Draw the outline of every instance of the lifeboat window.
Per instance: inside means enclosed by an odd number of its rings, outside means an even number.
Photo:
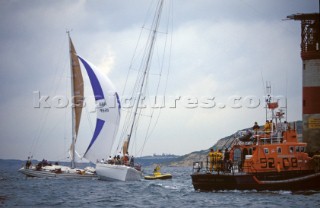
[[[300,152],[304,152],[305,150],[304,146],[301,146],[300,148]]]
[[[296,146],[296,152],[299,152],[299,146]]]
[[[237,148],[234,150],[234,155],[233,160],[236,161],[241,161],[241,149]]]
[[[269,154],[269,149],[268,148],[264,148],[264,152],[265,154]]]
[[[295,147],[291,146],[289,148],[289,153],[293,153],[294,152],[294,148]]]
[[[281,147],[277,147],[277,153],[280,154],[282,153],[282,151]]]
[[[253,151],[252,148],[249,148],[248,155],[252,155]]]

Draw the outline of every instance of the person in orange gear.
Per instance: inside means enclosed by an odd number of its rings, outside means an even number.
[[[222,157],[223,159],[223,155],[220,148],[216,153],[215,151],[214,158],[215,162],[214,169],[216,171],[220,171],[222,167],[222,161],[223,163]]]
[[[214,152],[212,148],[211,147],[209,154],[208,152],[209,164],[209,170],[211,173],[213,169],[214,159]]]
[[[264,126],[264,130],[266,134],[270,134],[271,130],[271,125],[267,119],[266,122]]]

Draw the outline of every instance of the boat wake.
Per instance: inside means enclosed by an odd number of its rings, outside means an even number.
[[[159,187],[164,189],[175,190],[179,190],[179,188],[177,186],[173,185],[166,184],[160,183],[150,183],[148,186],[148,188],[152,188]]]

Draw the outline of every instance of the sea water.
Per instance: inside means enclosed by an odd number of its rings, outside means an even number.
[[[173,178],[168,180],[158,180],[152,181],[144,180],[132,182],[111,182],[98,180],[60,179],[27,178],[22,174],[17,172],[21,164],[12,164],[0,162],[0,207],[51,207],[55,206],[60,207],[149,207],[220,207],[320,207],[320,192],[310,191],[301,192],[279,191],[268,191],[258,192],[253,190],[249,191],[236,191],[199,192],[194,190],[190,175],[193,170],[189,167],[162,167],[162,173],[172,173]],[[143,168],[144,174],[151,174],[153,169],[151,166]]]

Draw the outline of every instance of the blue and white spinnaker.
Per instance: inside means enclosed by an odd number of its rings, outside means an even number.
[[[119,125],[120,117],[120,112],[121,106],[119,98],[114,86],[107,76],[103,74],[92,64],[79,56],[78,56],[85,68],[89,77],[95,98],[96,106],[96,123],[94,133],[85,153],[84,157],[94,163],[98,160],[110,156],[112,147],[115,140]]]

